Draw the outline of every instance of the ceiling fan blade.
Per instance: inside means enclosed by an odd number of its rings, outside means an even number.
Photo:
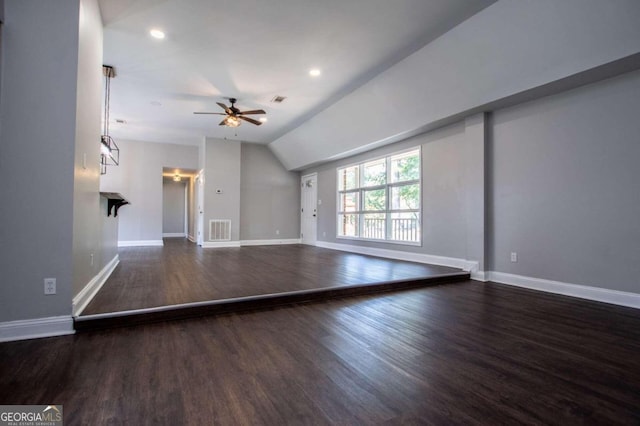
[[[263,110],[259,109],[260,110],[256,110],[242,111],[238,113],[241,115],[258,114],[265,114],[267,113]]]
[[[226,124],[226,118],[222,120],[219,124],[221,126],[225,126]]]
[[[237,117],[239,118],[246,121],[258,126],[262,124],[261,122],[250,118],[246,117],[240,115],[240,116]]]
[[[201,114],[218,115],[228,115],[223,113],[209,112],[194,112],[194,114]]]
[[[227,114],[233,114],[232,110],[224,104],[219,102],[216,102],[220,107],[224,109]]]

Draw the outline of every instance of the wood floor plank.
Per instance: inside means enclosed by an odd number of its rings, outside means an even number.
[[[181,304],[308,290],[337,288],[364,284],[391,282],[401,280],[413,280],[463,272],[459,269],[380,258],[302,245],[258,246],[234,248],[203,249],[183,238],[166,238],[164,247],[143,247],[123,248],[119,250],[120,263],[102,288],[80,315],[84,316]]]
[[[467,282],[255,312],[79,334],[72,336],[0,344],[0,404],[64,404],[65,424],[265,424],[470,424],[587,424],[620,425],[640,424],[640,311],[515,288],[498,284]]]

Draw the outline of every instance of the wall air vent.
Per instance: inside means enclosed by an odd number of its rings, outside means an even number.
[[[275,95],[271,100],[271,102],[276,103],[281,103],[287,98],[284,96]]]
[[[216,219],[214,220],[210,220],[209,225],[209,241],[231,241],[231,220]]]
[[[121,124],[125,124],[127,123],[126,120],[122,119],[116,119],[116,121],[115,119],[116,123]]]

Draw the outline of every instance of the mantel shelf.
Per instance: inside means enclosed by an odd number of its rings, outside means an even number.
[[[118,209],[122,206],[130,204],[121,194],[112,192],[100,192],[101,196],[107,199],[108,203],[107,208],[107,216],[111,216],[112,208],[114,211],[114,217],[117,217],[118,213]]]

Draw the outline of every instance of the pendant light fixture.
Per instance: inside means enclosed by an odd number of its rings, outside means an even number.
[[[101,136],[100,171],[101,175],[106,174],[107,170],[107,166],[119,166],[119,148],[113,139],[109,134],[109,123],[110,101],[110,84],[111,78],[116,77],[115,68],[107,65],[103,65],[103,74],[105,78],[104,115],[103,132]]]

